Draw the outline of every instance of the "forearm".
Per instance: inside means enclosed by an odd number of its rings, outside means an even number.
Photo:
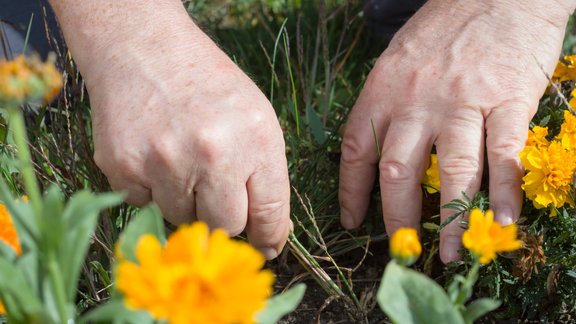
[[[170,53],[190,53],[191,60],[199,59],[204,48],[214,46],[210,39],[193,23],[179,0],[132,1],[122,0],[107,0],[89,1],[67,0],[49,0],[58,18],[67,42],[82,73],[89,76],[98,75],[102,67],[99,62],[108,62],[107,71],[115,67],[115,63],[120,55],[140,57],[149,59],[155,57],[159,59]]]

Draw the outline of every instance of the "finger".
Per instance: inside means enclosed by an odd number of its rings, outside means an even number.
[[[486,119],[486,139],[489,168],[489,182],[490,202],[495,214],[495,219],[503,225],[511,224],[517,220],[521,211],[522,197],[521,187],[523,172],[523,168],[519,159],[519,154],[525,146],[530,118],[530,109],[527,105],[519,104],[512,104],[508,106],[496,108],[492,110]]]
[[[169,222],[175,225],[179,225],[185,223],[190,223],[196,220],[195,211],[195,205],[193,185],[189,183],[175,183],[175,181],[161,181],[165,178],[156,178],[161,180],[152,183],[152,197],[154,201],[160,209],[164,218]]]
[[[419,228],[422,199],[421,181],[429,160],[433,139],[431,127],[423,121],[408,119],[404,120],[400,119],[392,122],[385,139],[379,166],[380,170],[380,186],[382,201],[383,215],[387,233],[391,234],[401,227]]]
[[[370,196],[376,178],[379,150],[387,125],[385,116],[381,107],[375,107],[365,104],[370,100],[362,94],[350,115],[345,128],[341,150],[341,154],[339,177],[339,199],[341,211],[341,225],[349,229],[359,226],[362,222],[368,209]],[[369,87],[369,80],[364,88]]]
[[[134,159],[128,159],[128,158],[118,161],[108,157],[100,151],[94,154],[94,160],[98,166],[105,175],[113,191],[126,193],[125,201],[130,204],[139,207],[143,206],[149,203],[152,199],[151,191],[138,175],[144,173],[137,167],[137,163],[133,163]]]
[[[205,222],[212,228],[223,228],[232,236],[236,236],[242,232],[246,226],[247,218],[248,200],[246,186],[246,179],[226,172],[218,172],[220,173],[208,175],[198,183],[195,189],[196,216],[200,220]]]
[[[147,204],[152,201],[152,197],[151,190],[144,186],[133,181],[123,179],[113,178],[109,178],[108,180],[113,191],[120,192],[126,194],[125,201],[129,204],[139,207],[145,206]]]
[[[450,117],[451,124],[444,128],[436,143],[441,184],[441,206],[445,205],[455,199],[462,199],[462,191],[471,197],[479,190],[481,182],[484,144],[483,119],[481,112],[474,108],[464,107],[459,109],[455,109]],[[448,224],[440,233],[440,256],[444,264],[459,259],[459,250],[461,246],[461,238],[463,231],[458,222],[459,218]],[[446,221],[455,211],[450,209],[441,208],[441,222]]]
[[[248,196],[248,213],[247,232],[249,241],[258,249],[262,252],[267,259],[272,259],[279,255],[283,248],[292,227],[290,219],[290,191],[287,164],[283,154],[282,161],[273,165],[278,167],[264,169],[256,172],[249,179],[247,184]]]

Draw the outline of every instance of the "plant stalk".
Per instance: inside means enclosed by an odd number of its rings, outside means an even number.
[[[28,141],[25,124],[22,112],[17,107],[9,106],[9,117],[11,120],[10,124],[12,127],[14,139],[17,147],[17,156],[20,163],[20,167],[24,182],[25,189],[37,220],[41,220],[42,210],[42,199],[38,183],[35,174],[32,162],[31,154],[28,145]]]

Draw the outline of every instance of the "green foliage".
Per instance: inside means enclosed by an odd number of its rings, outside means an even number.
[[[500,306],[500,302],[489,298],[484,298],[474,301],[467,306],[464,305],[472,295],[472,289],[477,279],[477,272],[480,266],[476,261],[466,277],[458,276],[446,293],[441,286],[431,279],[420,273],[391,261],[387,266],[377,296],[378,304],[394,323],[419,324],[452,323],[463,323],[470,324],[487,313],[496,309]]]
[[[63,323],[75,317],[75,301],[79,274],[100,212],[120,203],[122,199],[119,194],[102,194],[96,195],[86,191],[78,192],[66,205],[63,196],[55,186],[47,191],[42,202],[43,207],[41,215],[36,214],[29,203],[15,202],[17,198],[10,193],[4,181],[0,179],[0,198],[8,208],[20,235],[23,254],[17,258],[7,253],[5,248],[0,258],[0,298],[4,303],[9,314],[8,321],[15,323]]]
[[[457,310],[452,304],[443,290],[442,287],[424,275],[408,268],[401,266],[392,261],[387,265],[378,293],[378,304],[394,323],[440,323],[444,322],[451,323],[465,323]]]
[[[306,288],[306,284],[299,284],[282,293],[271,298],[268,302],[265,310],[260,313],[257,318],[257,322],[260,324],[272,324],[277,322],[284,316],[294,311],[301,301],[304,296]]]

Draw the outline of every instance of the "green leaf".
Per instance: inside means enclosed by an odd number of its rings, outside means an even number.
[[[62,214],[64,207],[64,198],[62,192],[55,186],[51,186],[45,194],[42,213],[41,238],[42,236],[40,250],[43,251],[50,251],[57,252],[58,246],[64,242],[62,242],[66,232],[73,229],[67,227],[63,219]],[[65,242],[67,243],[74,244],[71,242]]]
[[[476,320],[480,318],[489,312],[497,309],[501,305],[500,301],[488,298],[483,298],[476,300],[466,307],[466,310],[463,315],[465,322],[472,324]]]
[[[15,198],[8,187],[4,178],[0,177],[0,201],[6,206],[12,217],[12,219],[17,230],[20,241],[22,246],[32,249],[37,249],[37,244],[39,241],[40,233],[38,225],[36,222],[36,218],[29,204],[20,202],[16,203]]]
[[[95,270],[97,273],[102,283],[105,287],[107,287],[112,284],[111,283],[110,277],[107,272],[99,261],[91,261],[90,264],[91,268]]]
[[[117,205],[123,200],[121,194],[109,193],[95,195],[87,191],[81,191],[72,197],[66,207],[62,215],[63,219],[66,223],[67,230],[60,246],[60,251],[58,256],[63,278],[66,278],[67,287],[66,288],[67,300],[72,300],[76,294],[77,283],[81,268],[83,262],[95,228],[101,210]]]
[[[119,244],[120,252],[126,259],[135,262],[137,262],[134,252],[139,239],[144,234],[153,234],[159,239],[162,244],[166,241],[166,237],[162,215],[158,207],[154,204],[150,204],[146,208],[141,210],[129,223],[121,236],[117,244]]]
[[[269,299],[265,310],[258,314],[257,321],[260,324],[270,324],[275,323],[281,319],[284,316],[294,311],[300,303],[304,295],[306,288],[305,284],[302,283],[295,286],[283,293],[275,296]]]
[[[393,322],[405,324],[418,323],[451,323],[455,324],[464,323],[463,318],[450,301],[442,288],[435,282],[424,275],[408,268],[402,267],[393,261],[388,263],[377,296],[378,303],[382,309]]]
[[[308,118],[308,122],[315,140],[320,145],[324,144],[326,140],[326,136],[324,128],[322,121],[315,110],[309,105],[306,109],[306,113]]]
[[[13,264],[2,258],[0,258],[0,296],[2,300],[10,299],[13,303],[6,303],[7,310],[9,311],[12,316],[16,314],[35,315],[42,313],[42,305],[34,292],[26,281],[26,279],[22,271]],[[10,308],[10,304],[14,305],[16,308]]]
[[[78,324],[97,323],[111,323],[146,324],[150,324],[154,323],[154,319],[146,312],[142,311],[136,312],[126,308],[121,300],[113,300],[89,312],[78,320]]]

